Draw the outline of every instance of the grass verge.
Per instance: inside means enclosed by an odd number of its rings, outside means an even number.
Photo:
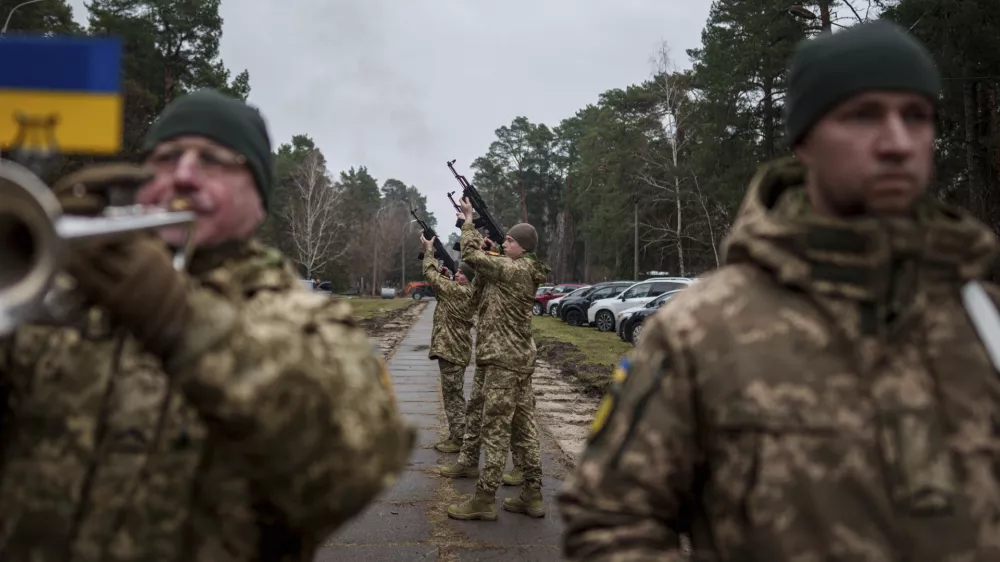
[[[346,301],[351,304],[356,320],[368,320],[376,317],[389,315],[395,311],[403,309],[416,304],[419,302],[409,298],[396,298],[392,299],[370,298],[354,298]]]
[[[604,394],[615,365],[621,357],[633,349],[632,345],[622,341],[613,333],[602,333],[591,327],[574,327],[552,317],[547,315],[534,317],[532,323],[533,333],[540,358],[583,383],[587,389],[596,394]]]

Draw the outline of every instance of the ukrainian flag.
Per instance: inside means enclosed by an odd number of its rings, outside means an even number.
[[[118,38],[14,36],[0,37],[0,148],[5,150],[13,148],[21,127],[17,115],[24,115],[34,120],[43,120],[49,117],[55,117],[53,129],[55,149],[62,153],[95,154],[116,154],[122,149],[123,97],[121,93],[122,44]],[[38,128],[25,131],[21,148],[46,148],[46,137]]]

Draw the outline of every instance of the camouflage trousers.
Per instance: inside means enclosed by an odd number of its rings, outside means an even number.
[[[484,383],[488,367],[477,367],[474,374],[472,390],[468,402],[465,418],[465,433],[462,440],[462,447],[458,460],[460,464],[467,466],[478,466],[482,445],[482,436],[481,432],[483,416],[484,396]],[[529,429],[523,422],[525,417],[518,417],[512,422],[511,433],[511,456],[515,470],[524,471],[524,444],[532,439],[525,434]],[[532,413],[531,420],[534,420],[534,395],[529,378],[529,391],[532,401]],[[535,435],[537,436],[537,426],[532,426]]]
[[[534,398],[531,385],[532,374],[516,372],[494,367],[486,367],[484,376],[481,438],[485,449],[485,459],[476,490],[493,496],[500,485],[508,449],[516,451],[514,456],[521,459],[525,488],[540,489],[542,476],[540,457],[540,446],[535,418]],[[512,428],[517,428],[516,434],[512,436]]]
[[[466,366],[455,364],[443,359],[438,359],[441,378],[441,386],[445,411],[448,424],[450,438],[457,443],[462,443],[465,431],[466,404],[464,396],[464,377]]]

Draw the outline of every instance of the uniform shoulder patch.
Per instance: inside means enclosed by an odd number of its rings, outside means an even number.
[[[598,436],[603,430],[609,417],[617,406],[620,393],[623,386],[627,378],[631,364],[630,360],[628,356],[624,356],[620,360],[612,373],[608,391],[602,399],[591,425],[589,439],[592,440]]]

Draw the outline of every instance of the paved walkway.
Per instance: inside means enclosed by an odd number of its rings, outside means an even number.
[[[503,511],[502,498],[517,495],[521,487],[501,487],[497,494],[498,522],[451,520],[445,513],[447,506],[472,493],[476,484],[474,479],[448,479],[437,474],[436,466],[453,462],[458,454],[441,454],[431,448],[445,427],[437,365],[427,359],[435,301],[426,307],[399,346],[389,365],[398,402],[405,416],[419,429],[417,445],[400,480],[357,518],[328,540],[316,557],[316,562],[343,561],[355,562],[370,561],[493,561],[542,562],[562,560],[559,547],[563,527],[553,499],[565,469],[553,441],[542,432],[543,490],[547,505],[546,517],[538,519]],[[470,393],[474,366],[466,371],[465,387],[466,397]]]

